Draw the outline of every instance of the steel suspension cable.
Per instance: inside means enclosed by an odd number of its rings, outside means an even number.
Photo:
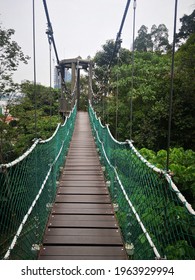
[[[33,0],[32,4],[33,12],[33,59],[34,65],[33,63],[34,73],[34,109],[35,107],[34,112],[35,132],[35,139],[39,138],[38,137],[37,128],[37,96],[36,79],[36,42],[35,25],[35,4],[34,0]],[[37,149],[35,152],[35,160],[34,158],[35,164],[35,183],[35,184],[36,189],[38,185],[38,175],[37,177],[38,168]]]
[[[131,88],[130,105],[130,140],[132,140],[133,121],[133,97],[134,81],[134,71],[135,65],[134,61],[135,47],[135,21],[136,11],[136,7],[137,5],[136,0],[134,0],[133,9],[133,38],[132,55],[132,74],[131,72],[132,77]]]
[[[65,82],[63,75],[63,72],[60,65],[60,62],[58,54],[57,49],[55,42],[55,39],[54,38],[52,25],[50,19],[48,10],[46,0],[43,0],[43,3],[46,16],[47,20],[48,29],[47,29],[46,33],[48,36],[48,40],[52,42],[56,58],[57,63],[59,67],[59,69],[61,76],[61,80],[65,89],[66,92],[67,90]]]
[[[115,53],[117,53],[120,48],[121,42],[122,42],[121,39],[121,35],[124,24],[127,14],[131,0],[127,0],[127,2],[123,16],[119,30],[119,32],[117,34],[115,42],[114,48],[110,61],[108,65],[108,70],[110,69],[112,62],[114,58]]]
[[[175,0],[175,4],[174,19],[174,24],[173,39],[172,56],[171,73],[171,86],[169,100],[169,113],[168,130],[167,147],[167,159],[166,168],[167,172],[169,170],[170,152],[171,131],[172,115],[173,100],[174,84],[174,63],[175,53],[176,35],[176,28],[177,14],[177,10],[178,0]]]
[[[54,47],[54,51],[56,56],[57,63],[59,64],[60,60],[59,62],[59,59],[56,46],[53,34],[53,30],[49,15],[48,9],[47,7],[46,0],[43,0],[43,3],[46,15],[48,26],[47,34],[50,39],[51,40]]]
[[[33,20],[32,18],[33,22],[33,66],[34,82],[34,117],[35,133],[35,138],[37,138],[37,97],[36,80],[36,47],[35,24],[35,4],[34,0],[33,0],[32,4],[33,12]]]

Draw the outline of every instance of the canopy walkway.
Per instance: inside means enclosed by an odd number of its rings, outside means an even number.
[[[53,46],[57,63],[57,69],[61,82],[61,96],[59,100],[59,110],[65,123],[58,125],[53,135],[48,140],[35,139],[33,145],[22,156],[10,163],[0,165],[0,259],[130,259],[195,259],[195,212],[178,189],[167,172],[159,169],[152,165],[142,157],[133,145],[131,141],[119,142],[111,135],[108,125],[104,126],[98,118],[91,104],[93,100],[92,77],[92,70],[93,62],[89,60],[83,60],[79,57],[75,59],[59,60],[51,23],[47,7],[46,0],[43,0],[48,26],[47,33],[51,59],[51,43]],[[76,112],[79,108],[80,90],[80,72],[81,68],[89,72],[88,113]],[[119,30],[116,37],[112,54],[107,66],[107,72],[102,72],[102,77],[107,79],[113,62],[119,55],[122,30],[131,0],[127,0],[126,6]],[[171,77],[172,86],[170,95],[168,141],[170,141],[174,68],[174,55],[175,37],[173,47]],[[65,82],[65,69],[71,68],[72,80],[70,93],[67,89]],[[35,17],[33,0],[33,47],[35,55]],[[34,84],[36,84],[36,65],[34,56]],[[135,17],[136,1],[134,0],[134,30],[135,32]],[[131,95],[131,125],[132,127],[132,109],[133,95]],[[133,44],[132,66],[134,67],[134,42]]]
[[[101,167],[94,140],[91,132],[89,118],[87,112],[78,112],[74,131],[66,161],[65,166],[63,170],[54,204],[51,213],[43,241],[43,245],[38,259],[127,259],[119,229],[104,178],[104,175]]]
[[[44,141],[38,139],[26,153],[16,160],[8,164],[0,165],[0,259],[125,259],[128,255],[130,259],[195,259],[194,210],[179,191],[167,173],[153,166],[144,159],[130,142],[118,142],[112,136],[107,125],[104,127],[89,104],[89,114],[93,137],[89,127],[89,122],[87,113],[76,112],[76,105],[63,125],[59,125],[52,137]]]

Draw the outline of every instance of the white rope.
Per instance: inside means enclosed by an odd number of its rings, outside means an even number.
[[[183,204],[189,212],[190,214],[195,215],[195,212],[191,205],[192,204],[189,204],[185,198],[181,193],[177,187],[172,180],[169,174],[168,174],[163,170],[158,168],[146,160],[136,149],[133,145],[130,140],[127,140],[127,144],[128,143],[130,147],[140,160],[144,163],[150,168],[156,172],[164,175],[166,179],[169,184],[169,185],[176,194],[177,195],[179,199]]]

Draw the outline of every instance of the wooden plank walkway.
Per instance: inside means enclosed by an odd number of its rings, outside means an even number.
[[[85,112],[78,112],[74,131],[64,169],[62,174],[55,201],[46,230],[41,250],[38,258],[42,260],[57,259],[63,260],[66,259],[70,260],[89,259],[127,259],[126,253],[115,217],[109,194],[105,182],[99,159],[90,126],[88,114]]]

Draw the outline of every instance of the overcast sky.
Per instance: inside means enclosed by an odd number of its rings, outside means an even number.
[[[97,51],[101,50],[101,46],[109,39],[115,39],[120,26],[127,0],[47,0],[48,9],[53,28],[55,39],[60,60],[66,58],[74,58],[80,55],[82,58],[93,57]],[[12,28],[16,31],[14,39],[21,47],[24,53],[33,58],[32,27],[32,0],[0,0],[0,22],[5,29]],[[169,30],[169,39],[172,43],[173,20],[175,0],[137,0],[136,19],[136,32],[142,25],[146,25],[150,29],[153,24],[157,25],[164,23]],[[37,76],[37,81],[45,85],[49,85],[49,49],[47,37],[45,33],[47,27],[47,23],[42,0],[35,0],[36,26],[36,54]],[[131,0],[129,11],[127,16],[122,34],[123,42],[121,46],[130,49],[132,45],[132,30],[133,0]],[[20,66],[14,77],[15,81],[20,83],[23,79],[33,80],[33,60],[31,59],[28,64]],[[195,7],[195,0],[178,0],[178,7],[177,30],[180,26],[179,19],[185,14],[190,15]],[[52,68],[55,64],[55,57],[52,51]]]

